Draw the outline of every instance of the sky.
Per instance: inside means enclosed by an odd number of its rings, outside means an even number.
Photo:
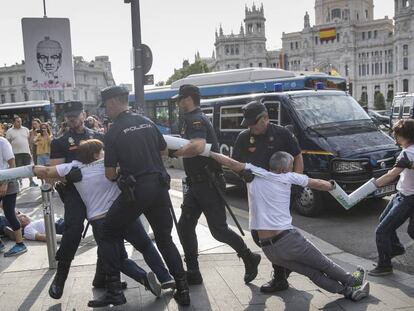
[[[238,0],[140,0],[142,36],[142,41],[152,49],[154,60],[150,73],[154,74],[155,81],[163,81],[173,74],[175,68],[181,68],[184,59],[194,60],[195,53],[199,51],[201,56],[211,56],[214,49],[215,31],[221,23],[225,34],[238,33],[243,20],[245,5],[251,6],[254,1]],[[122,0],[46,0],[47,17],[65,17],[70,19],[71,27],[72,50],[73,56],[83,56],[85,60],[93,60],[95,56],[108,55],[112,65],[112,70],[116,83],[133,83],[133,74],[130,68],[130,53],[132,45],[131,20],[131,7]],[[24,59],[21,25],[21,17],[43,17],[43,0],[0,0],[0,66],[11,65]],[[266,24],[267,49],[280,49],[282,32],[300,31],[303,27],[303,17],[306,11],[310,13],[311,24],[314,25],[314,0],[264,0],[255,2],[257,6],[263,2]],[[392,0],[375,0],[375,18],[382,18],[387,15],[392,19],[394,12]]]

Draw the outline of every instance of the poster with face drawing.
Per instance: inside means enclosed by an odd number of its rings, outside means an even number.
[[[22,24],[25,58],[26,80],[27,88],[33,90],[49,90],[69,88],[74,88],[74,80],[69,19],[65,18],[22,18]]]

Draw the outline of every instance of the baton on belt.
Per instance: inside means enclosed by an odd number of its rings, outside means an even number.
[[[223,202],[227,210],[231,216],[239,230],[242,236],[245,236],[244,232],[241,226],[226,200],[223,192],[218,185],[213,173],[209,170],[208,166],[205,166],[204,168],[210,181],[216,190]]]

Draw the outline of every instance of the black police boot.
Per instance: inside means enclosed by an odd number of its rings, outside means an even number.
[[[190,300],[189,289],[188,284],[186,278],[186,274],[185,274],[175,277],[176,287],[173,297],[179,305],[186,306],[190,305]]]
[[[92,284],[93,287],[97,289],[105,289],[106,287],[106,275],[101,273],[96,272]],[[127,286],[128,286],[126,281],[121,281],[121,286],[123,290],[127,288]]]
[[[122,290],[121,282],[119,276],[106,276],[106,284],[107,288],[105,294],[99,298],[95,300],[90,300],[88,303],[88,307],[94,308],[105,307],[111,305],[115,306],[124,304],[127,302]]]
[[[261,260],[261,256],[258,254],[252,253],[250,249],[246,248],[241,252],[237,255],[243,260],[245,267],[245,271],[244,280],[247,285],[249,283],[255,279],[258,273],[258,266]]]
[[[198,259],[193,259],[185,258],[187,269],[186,275],[188,284],[191,285],[199,285],[203,283],[203,279],[199,269]]]
[[[283,271],[283,275],[279,275],[273,271],[272,275],[272,279],[271,280],[260,287],[260,291],[263,293],[267,293],[267,294],[285,290],[289,288],[289,285],[286,279],[286,275]]]
[[[51,298],[56,299],[60,299],[63,294],[64,287],[69,271],[71,263],[71,261],[58,261],[57,270],[56,274],[49,289],[49,294]]]

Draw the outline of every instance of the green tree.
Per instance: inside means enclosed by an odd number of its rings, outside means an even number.
[[[169,85],[175,81],[182,79],[192,74],[205,73],[210,72],[210,70],[205,62],[199,59],[197,59],[194,63],[190,64],[189,64],[188,60],[185,60],[183,64],[183,68],[176,70],[175,71],[173,75],[166,81],[166,84]]]
[[[384,95],[380,92],[376,92],[374,99],[374,106],[376,110],[385,110],[386,108],[385,103],[385,99]]]
[[[361,97],[358,102],[362,107],[367,107],[368,105],[368,97],[366,92],[362,92]]]

